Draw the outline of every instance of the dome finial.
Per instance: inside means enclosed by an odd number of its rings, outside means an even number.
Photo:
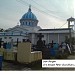
[[[31,5],[29,5],[29,10],[27,11],[31,12]]]

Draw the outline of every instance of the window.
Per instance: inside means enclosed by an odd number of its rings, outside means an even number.
[[[4,39],[7,39],[7,37],[4,37]]]
[[[10,40],[12,37],[9,37]]]
[[[0,38],[0,41],[2,41],[2,38]]]
[[[30,26],[30,21],[29,24]]]
[[[23,24],[24,26],[24,21]]]
[[[27,21],[26,24],[27,26]]]

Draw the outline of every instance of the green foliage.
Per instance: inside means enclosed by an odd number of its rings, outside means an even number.
[[[71,42],[71,44],[74,45],[75,43],[75,37],[68,38],[66,35],[65,40],[65,42],[69,44],[70,44],[70,40]]]

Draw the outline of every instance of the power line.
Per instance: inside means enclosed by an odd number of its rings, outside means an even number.
[[[43,13],[44,14],[46,14],[50,16],[51,15],[46,12],[39,9],[34,6],[32,6],[33,8]],[[19,0],[15,0],[27,6],[30,4],[26,2],[27,1]],[[65,23],[58,28],[60,28],[64,26],[67,22]],[[40,4],[40,6],[41,6],[41,5]]]
[[[67,22],[67,20],[64,24],[59,27],[60,28],[64,26]]]
[[[36,2],[37,1],[33,0],[31,1],[33,2],[44,9],[46,9],[46,12],[47,10],[50,14],[51,15],[54,17],[64,19],[66,18],[61,18],[61,16],[56,16],[55,13],[58,13],[56,14],[60,13],[64,13],[65,12],[57,11],[50,10]],[[69,6],[68,7],[69,9]],[[53,15],[53,13],[54,13],[54,14]]]
[[[36,1],[32,0],[34,3],[41,7],[45,9],[53,14],[54,13],[64,13],[62,12],[61,12],[50,10],[46,8],[38,3]]]
[[[67,4],[67,9],[69,9],[68,0],[66,0]]]
[[[24,5],[28,6],[30,4],[26,2],[27,1],[19,0],[15,0],[23,4]],[[32,6],[32,7],[40,12],[44,13],[45,14],[49,15],[49,14],[41,10],[40,10],[34,6]]]
[[[49,10],[44,7],[33,0],[32,0],[33,2],[45,9],[49,11],[50,12],[52,12],[61,13],[59,12]],[[58,28],[60,28],[64,26],[67,22],[65,23]]]
[[[60,18],[63,19],[61,17],[54,15],[51,13],[50,14],[44,11],[39,9],[36,7],[32,5],[33,8],[37,10],[35,11],[38,11],[42,13],[43,14],[49,15],[51,17],[52,16],[56,18]],[[28,2],[21,0],[15,0],[18,2],[22,3],[24,5],[28,6],[30,4]]]
[[[73,11],[73,13],[74,13],[74,6],[72,6],[73,4],[71,4],[69,5],[69,1],[68,0],[65,1],[67,2],[67,8],[68,8],[68,11],[70,10],[70,11]],[[71,12],[69,12],[70,13],[73,15],[69,15],[74,17],[74,14],[71,13]],[[69,6],[72,6],[72,8],[70,8]],[[75,3],[74,0],[73,0],[73,3]],[[73,9],[73,10],[72,9]]]
[[[63,27],[67,22],[67,21],[62,25],[57,29],[61,29],[61,27]],[[55,32],[56,31],[52,32],[55,33]]]

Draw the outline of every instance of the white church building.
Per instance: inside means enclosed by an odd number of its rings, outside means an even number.
[[[38,25],[38,20],[36,16],[32,13],[31,8],[32,7],[29,7],[28,12],[24,14],[20,20],[20,25],[18,25],[12,28],[10,28],[3,32],[0,32],[0,40],[4,41],[5,42],[11,42],[12,39],[14,41],[12,42],[17,42],[17,39],[20,43],[21,42],[25,39],[25,40],[29,39],[30,40],[32,44],[36,44],[38,40],[38,37],[37,37],[39,33],[43,33],[41,34],[45,36],[41,39],[44,40],[45,40],[46,44],[53,42],[52,41],[52,40],[56,43],[60,43],[65,41],[65,36],[70,37],[70,33],[72,37],[73,35],[74,37],[74,32],[72,28],[68,27],[70,28],[55,29],[43,29],[39,26]]]

